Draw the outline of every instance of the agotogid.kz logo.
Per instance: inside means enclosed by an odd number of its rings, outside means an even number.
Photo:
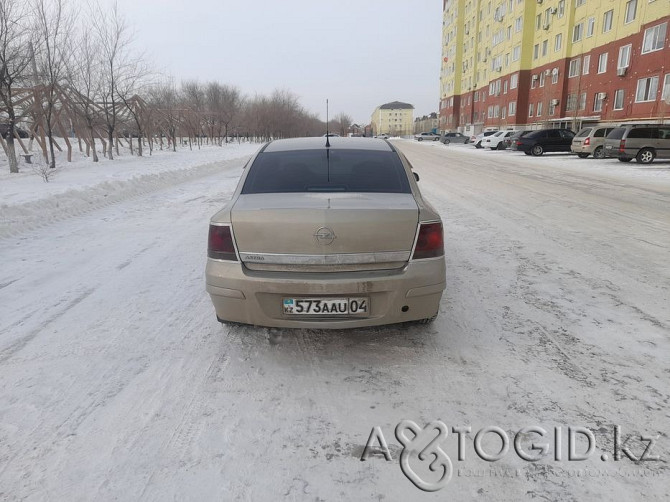
[[[314,236],[318,244],[323,245],[329,245],[335,240],[336,236],[333,230],[327,227],[321,227],[315,232]]]
[[[660,435],[638,434],[623,435],[620,425],[613,425],[611,439],[612,451],[597,452],[595,435],[589,428],[580,426],[568,426],[565,435],[563,426],[556,426],[549,430],[539,426],[530,426],[511,433],[498,426],[486,426],[475,432],[470,425],[450,428],[456,438],[457,458],[458,463],[466,461],[466,437],[472,438],[472,448],[477,458],[487,462],[501,461],[512,450],[520,460],[528,462],[552,459],[556,462],[582,462],[596,457],[602,462],[629,460],[638,465],[644,461],[662,461],[661,457],[653,452]],[[395,436],[402,446],[400,457],[400,467],[405,476],[419,489],[430,492],[440,490],[449,483],[454,473],[452,462],[441,446],[448,436],[448,427],[440,420],[431,421],[423,429],[411,420],[403,420],[395,427]],[[366,460],[372,455],[382,454],[387,462],[393,460],[380,426],[376,426],[372,429],[360,460]],[[498,438],[500,446],[485,444],[483,439],[488,436]],[[469,470],[458,468],[457,476],[468,475]],[[607,437],[609,430],[598,430]],[[516,475],[521,475],[518,468]],[[567,458],[563,458],[567,450]]]

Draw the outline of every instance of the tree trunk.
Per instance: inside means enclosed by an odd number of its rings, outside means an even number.
[[[17,173],[19,172],[13,136],[9,136],[6,141],[7,145],[7,155],[9,163],[10,169],[10,173]]]
[[[92,128],[89,129],[90,135],[90,141],[92,154],[93,162],[98,162],[99,160],[96,149],[95,140],[95,136],[94,132]]]
[[[109,160],[114,160],[113,153],[113,130],[109,128],[108,129],[108,141],[107,152]]]

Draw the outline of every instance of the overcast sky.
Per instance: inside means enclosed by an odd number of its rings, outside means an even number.
[[[437,110],[439,99],[439,72],[441,53],[441,0],[118,0],[120,9],[134,29],[137,46],[143,49],[159,70],[179,81],[187,79],[212,80],[238,86],[245,95],[269,94],[276,88],[289,90],[298,96],[303,107],[325,119],[325,99],[329,99],[331,117],[341,112],[349,114],[356,123],[367,124],[376,105],[397,100],[413,104],[415,118]]]

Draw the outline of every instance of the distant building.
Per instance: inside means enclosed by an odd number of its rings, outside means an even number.
[[[414,134],[425,132],[439,131],[439,121],[438,114],[434,112],[428,115],[415,119],[414,124]]]
[[[413,131],[413,113],[414,107],[410,104],[397,101],[384,104],[376,108],[371,117],[371,122],[372,134],[375,135],[386,133],[392,136],[402,136],[411,135]]]
[[[620,123],[626,121],[660,122],[670,116],[670,13],[668,0],[555,0],[467,2],[463,0],[443,0],[442,59],[440,81],[440,129],[477,132],[487,128],[518,128],[567,127],[575,129],[590,123]]]

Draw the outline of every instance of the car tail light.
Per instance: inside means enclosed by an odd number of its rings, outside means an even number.
[[[216,259],[225,260],[237,261],[237,257],[234,245],[230,226],[223,226],[210,224],[208,240],[208,257]]]
[[[522,142],[519,140],[517,140],[515,144],[516,144],[517,148],[518,147],[522,145]]]
[[[437,222],[435,223],[423,223],[420,225],[419,234],[414,248],[413,259],[418,259],[431,258],[441,256],[444,254],[443,232],[442,222]]]
[[[586,146],[590,145],[590,137],[587,137],[584,141],[583,145]]]
[[[623,140],[620,140],[619,148],[619,152],[624,153],[625,153],[625,146],[626,140],[622,139]]]

